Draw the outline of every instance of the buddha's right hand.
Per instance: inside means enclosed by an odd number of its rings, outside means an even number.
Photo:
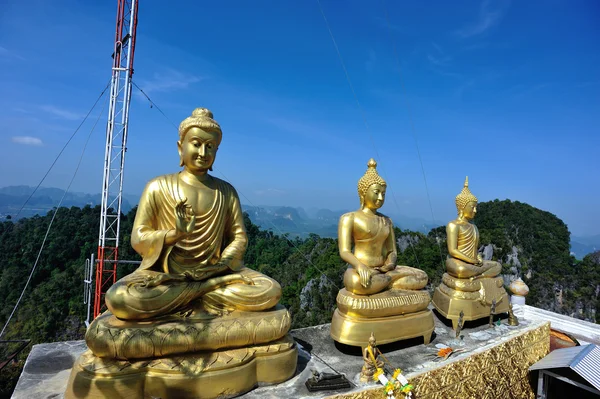
[[[176,204],[175,208],[176,222],[176,234],[179,236],[184,237],[190,234],[194,231],[196,218],[191,205],[187,204],[187,198],[184,198]]]
[[[356,266],[356,270],[359,275],[360,279],[360,283],[364,288],[368,288],[370,284],[371,280],[371,270],[366,266],[360,263]]]

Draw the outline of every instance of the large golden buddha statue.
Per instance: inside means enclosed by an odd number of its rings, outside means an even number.
[[[496,261],[484,260],[478,252],[479,244],[479,232],[477,228],[471,221],[476,216],[478,199],[469,190],[467,176],[462,191],[456,197],[456,203],[458,218],[448,223],[446,230],[447,234],[447,243],[449,255],[446,260],[446,271],[442,278],[442,283],[436,288],[433,298],[433,303],[437,310],[445,317],[452,320],[454,329],[456,329],[460,313],[464,311],[464,317],[466,321],[489,317],[492,304],[495,299],[496,307],[496,313],[503,313],[508,311],[508,297],[503,285],[503,279],[499,275],[503,266]]]
[[[349,266],[344,275],[344,288],[339,291],[337,298],[337,308],[333,316],[331,328],[331,335],[334,340],[345,344],[366,347],[372,332],[378,337],[378,342],[382,344],[415,337],[424,336],[424,343],[429,343],[434,326],[433,314],[427,308],[431,298],[427,291],[423,290],[428,281],[427,273],[411,267],[396,265],[397,253],[393,224],[390,218],[377,211],[384,204],[387,184],[379,175],[376,169],[377,163],[371,158],[365,175],[358,181],[358,192],[361,206],[359,210],[341,216],[338,229],[338,241],[341,258],[347,262]]]
[[[239,198],[234,188],[228,183],[208,174],[212,167],[222,136],[221,129],[208,109],[198,108],[180,124],[178,147],[182,171],[153,179],[147,185],[140,200],[131,237],[131,245],[143,258],[140,268],[115,283],[108,291],[105,298],[108,310],[93,321],[86,332],[86,342],[90,350],[82,355],[74,367],[66,397],[114,397],[107,392],[116,392],[118,397],[178,397],[203,398],[228,397],[248,391],[258,383],[277,383],[290,378],[296,370],[297,350],[292,339],[287,333],[290,327],[290,315],[278,302],[281,295],[280,285],[271,278],[245,267],[243,261],[247,240]]]

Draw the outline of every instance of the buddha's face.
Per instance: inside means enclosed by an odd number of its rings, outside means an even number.
[[[367,190],[364,196],[364,206],[372,210],[380,209],[384,204],[386,191],[386,186],[378,184],[372,184]]]
[[[192,127],[187,132],[184,137],[183,141],[178,141],[178,149],[181,160],[186,170],[192,173],[204,173],[212,167],[215,159],[220,139],[219,133],[206,131],[197,127]]]
[[[477,212],[477,202],[470,201],[462,210],[463,217],[470,220],[474,218]]]

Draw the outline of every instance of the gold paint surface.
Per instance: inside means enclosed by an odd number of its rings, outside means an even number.
[[[407,375],[408,381],[414,386],[413,395],[419,399],[534,399],[535,395],[529,383],[529,367],[549,353],[550,349],[550,322],[539,327],[525,332],[479,353],[473,353],[466,356],[460,356],[453,361],[446,362],[433,370]],[[328,399],[385,399],[381,385],[358,392],[329,396]]]
[[[452,321],[454,330],[456,330],[461,311],[465,314],[463,318],[466,321],[470,321],[488,317],[490,316],[490,305],[483,303],[480,299],[480,293],[466,293],[452,290],[441,284],[434,292],[432,302],[439,313],[444,317]],[[506,292],[502,292],[503,288],[496,288],[499,295],[501,299],[497,301],[495,314],[508,312],[509,299]],[[478,294],[477,299],[465,298],[462,297],[463,294]],[[451,296],[447,295],[445,290],[450,290],[455,295]]]
[[[340,256],[349,266],[344,275],[344,288],[339,292],[336,300],[338,308],[332,318],[331,335],[334,340],[350,345],[365,346],[372,331],[381,344],[421,336],[429,342],[434,323],[432,313],[426,309],[430,301],[429,292],[422,290],[428,282],[427,274],[421,270],[407,266],[397,265],[397,252],[393,224],[390,218],[377,211],[384,204],[387,184],[377,173],[375,160],[369,159],[368,168],[357,184],[361,208],[341,216],[338,227],[338,241]]]
[[[136,271],[120,280],[109,289],[106,295],[106,304],[112,314],[123,320],[154,320],[160,317],[184,311],[200,300],[211,307],[224,310],[261,311],[275,307],[281,296],[281,287],[276,281],[258,272],[243,268],[243,258],[248,241],[238,194],[231,184],[208,174],[212,168],[222,136],[221,129],[210,111],[204,108],[198,108],[180,124],[178,147],[182,171],[154,178],[146,186],[140,199],[131,237],[132,247],[142,256],[142,263]]]
[[[336,300],[338,308],[342,313],[352,317],[381,317],[399,315],[417,312],[427,309],[431,299],[427,291],[421,291],[403,290],[393,288],[380,293],[367,296],[354,294],[342,288],[338,293]]]
[[[359,180],[358,190],[361,206],[359,210],[341,215],[338,227],[338,244],[341,258],[350,265],[344,276],[344,284],[347,291],[359,295],[372,295],[392,288],[415,290],[424,288],[428,280],[426,273],[421,270],[407,266],[396,265],[397,253],[393,225],[390,218],[377,211],[384,204],[387,184],[378,174],[376,170],[377,163],[372,159],[368,163],[368,168],[364,176]]]
[[[297,348],[293,339],[288,335],[283,338],[267,344],[235,349],[207,352],[199,352],[180,356],[132,361],[99,358],[89,351],[85,352],[78,360],[72,370],[65,395],[66,399],[79,398],[133,397],[180,398],[212,398],[231,397],[248,391],[260,383],[264,385],[279,383],[291,378],[296,370]]]
[[[330,335],[335,341],[349,345],[365,347],[372,332],[376,335],[378,343],[384,344],[422,336],[425,344],[429,344],[434,327],[434,321],[432,312],[428,310],[401,315],[375,318],[365,318],[351,317],[342,313],[339,309],[336,309],[332,318]]]
[[[477,199],[469,189],[467,176],[462,191],[456,197],[456,205],[458,213],[458,218],[448,223],[446,228],[447,236],[448,256],[446,260],[446,272],[442,277],[442,281],[435,291],[431,301],[440,314],[452,320],[455,331],[461,310],[464,314],[464,320],[474,320],[490,316],[492,302],[496,303],[496,313],[503,313],[508,311],[508,295],[503,286],[503,279],[498,276],[502,269],[502,265],[496,261],[483,260],[481,255],[477,253],[479,246],[479,232],[476,226],[471,223],[477,212]]]
[[[235,311],[220,317],[207,318],[190,316],[185,318],[173,316],[152,322],[121,321],[108,311],[93,321],[86,332],[86,340],[88,347],[96,356],[115,359],[129,360],[158,357],[208,350],[264,344],[282,338],[289,331],[291,320],[289,313],[281,304],[273,309],[261,312],[253,312]]]
[[[140,199],[131,237],[131,244],[143,259],[140,267],[111,286],[105,297],[108,311],[93,322],[86,333],[86,341],[93,354],[89,353],[80,358],[71,376],[66,397],[142,397],[146,392],[158,397],[229,397],[249,390],[259,382],[270,383],[281,382],[291,377],[296,369],[297,351],[292,341],[282,341],[290,328],[290,316],[286,309],[277,305],[282,294],[279,283],[267,276],[244,266],[243,261],[248,241],[238,194],[231,184],[210,175],[222,137],[221,128],[207,108],[197,108],[180,125],[177,146],[183,171],[154,178],[146,186]]]

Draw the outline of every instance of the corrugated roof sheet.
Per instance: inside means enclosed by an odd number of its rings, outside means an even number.
[[[596,345],[587,345],[593,348],[585,353],[582,351],[573,362],[570,367],[597,389],[600,391],[600,348]]]
[[[593,386],[600,391],[600,346],[589,344],[591,345],[578,346],[560,349],[554,351],[530,367],[529,370],[534,370],[560,368],[570,368],[576,372]]]

